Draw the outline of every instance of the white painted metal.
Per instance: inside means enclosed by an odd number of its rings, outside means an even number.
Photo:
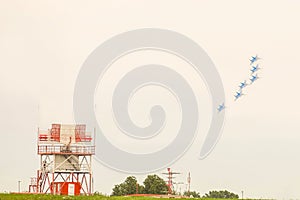
[[[69,183],[68,186],[68,195],[73,196],[74,196],[75,192],[75,184],[73,184]]]
[[[75,138],[75,131],[76,125],[61,125],[60,134],[60,142],[66,145],[69,144],[70,140],[71,137],[71,143],[76,143]]]

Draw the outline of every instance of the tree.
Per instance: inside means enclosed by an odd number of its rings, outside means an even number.
[[[199,193],[195,191],[185,191],[183,195],[189,197],[191,196],[195,198],[200,198],[200,193]]]
[[[144,193],[149,194],[166,194],[168,190],[168,188],[164,180],[158,176],[156,175],[148,175],[146,179],[144,180],[144,184],[145,188],[144,189]]]
[[[139,185],[138,183],[138,193],[140,194],[144,194],[145,192],[145,187],[143,185]]]
[[[126,194],[125,187],[124,188],[124,183],[120,183],[122,184],[115,185],[113,189],[112,196],[121,196]]]
[[[124,195],[135,194],[136,192],[137,186],[138,184],[136,178],[133,176],[128,176],[125,181],[122,183],[114,186],[112,194],[114,196],[120,196]]]
[[[205,194],[204,198],[205,197],[206,198],[217,198],[232,199],[238,199],[239,197],[238,195],[230,192],[226,190],[222,191],[209,191],[209,194]]]
[[[136,178],[134,176],[130,176],[128,177],[127,177],[124,184],[125,184],[125,189],[128,195],[129,194],[135,194],[137,189],[137,183],[138,185]]]

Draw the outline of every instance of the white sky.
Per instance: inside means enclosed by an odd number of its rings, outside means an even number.
[[[300,2],[296,0],[277,0],[273,1],[245,0],[210,1],[196,0],[175,1],[171,0],[160,1],[156,0],[90,1],[19,1],[0,1],[0,124],[1,128],[0,139],[0,191],[17,191],[17,181],[22,179],[22,189],[26,191],[30,176],[35,176],[38,168],[38,157],[36,153],[36,131],[38,126],[47,129],[53,122],[73,123],[72,95],[76,78],[82,64],[89,54],[100,44],[116,34],[135,29],[149,27],[169,29],[186,35],[203,47],[214,62],[222,78],[229,103],[223,135],[212,154],[204,160],[197,160],[208,124],[206,114],[202,116],[204,123],[192,147],[172,168],[183,173],[178,177],[178,181],[185,181],[188,171],[192,173],[192,189],[199,191],[202,195],[210,190],[226,189],[240,194],[243,189],[245,197],[287,199],[300,199],[300,140],[299,123],[300,119],[299,70],[300,58],[299,54],[300,38]],[[264,58],[261,62],[263,69],[260,74],[262,78],[247,91],[247,95],[237,102],[232,102],[232,95],[239,82],[248,77],[249,64],[247,59],[255,53]],[[95,190],[109,194],[113,185],[122,182],[128,174],[122,174],[94,162]],[[204,109],[209,102],[200,79],[193,82],[193,88],[198,94],[200,107]],[[142,60],[142,56],[159,59],[161,55],[138,55],[135,59]],[[132,151],[130,144],[122,143],[122,148]],[[174,58],[166,58],[166,62],[180,63]],[[134,61],[134,55],[123,62],[129,64]],[[133,109],[131,114],[142,117],[143,113],[139,113]],[[137,177],[141,183],[146,175],[141,175]],[[109,131],[113,124],[108,123],[105,128]],[[101,95],[96,95],[97,101],[101,102]],[[142,101],[143,94],[135,100]],[[146,119],[136,123],[148,123]],[[147,91],[154,92],[152,87]]]

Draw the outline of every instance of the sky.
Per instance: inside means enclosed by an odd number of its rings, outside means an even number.
[[[141,151],[145,153],[164,147],[174,135],[180,121],[179,109],[172,94],[156,86],[145,88],[134,96],[129,106],[131,118],[141,127],[150,123],[144,108],[155,102],[161,102],[166,108],[168,122],[162,136],[142,145],[133,142],[129,139],[120,140],[118,130],[111,117],[109,105],[113,87],[120,77],[134,66],[144,63],[168,64],[185,76],[191,77],[188,82],[195,92],[201,113],[199,117],[201,124],[197,136],[188,151],[178,160],[169,167],[182,173],[175,180],[185,182],[189,171],[192,177],[191,189],[204,194],[211,190],[221,190],[226,189],[240,195],[243,190],[245,198],[300,199],[300,142],[299,125],[300,115],[298,82],[300,71],[299,67],[300,25],[300,2],[295,0],[250,0],[238,0],[216,1],[192,0],[180,1],[168,0],[160,1],[156,0],[66,1],[1,1],[0,5],[0,123],[1,127],[0,138],[0,192],[17,190],[18,180],[22,180],[21,187],[23,191],[28,190],[29,178],[35,176],[39,165],[39,158],[36,152],[37,128],[48,129],[52,123],[74,124],[73,95],[76,79],[83,63],[94,49],[113,36],[128,31],[143,28],[156,28],[172,30],[185,35],[200,45],[212,59],[222,79],[226,96],[226,118],[221,138],[212,153],[202,161],[198,159],[199,154],[209,126],[211,114],[209,109],[210,99],[202,79],[196,76],[192,69],[175,56],[161,52],[149,51],[133,53],[118,60],[107,72],[99,82],[98,88],[106,88],[95,92],[97,118],[102,124],[105,135],[117,146],[128,151]],[[112,186],[121,182],[131,174],[118,172],[103,165],[94,159],[93,164],[95,184],[93,189],[110,195]],[[245,91],[246,95],[238,101],[233,101],[233,95],[240,81],[249,77],[249,58],[257,53],[261,58],[260,62],[262,69],[259,73],[260,79]],[[143,181],[146,174],[136,175],[139,182]],[[160,174],[166,170],[161,170],[154,173]]]

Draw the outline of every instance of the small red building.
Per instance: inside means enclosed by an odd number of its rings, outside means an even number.
[[[52,194],[63,195],[80,195],[81,185],[79,182],[52,182],[52,187],[51,187],[53,191],[51,191]]]

